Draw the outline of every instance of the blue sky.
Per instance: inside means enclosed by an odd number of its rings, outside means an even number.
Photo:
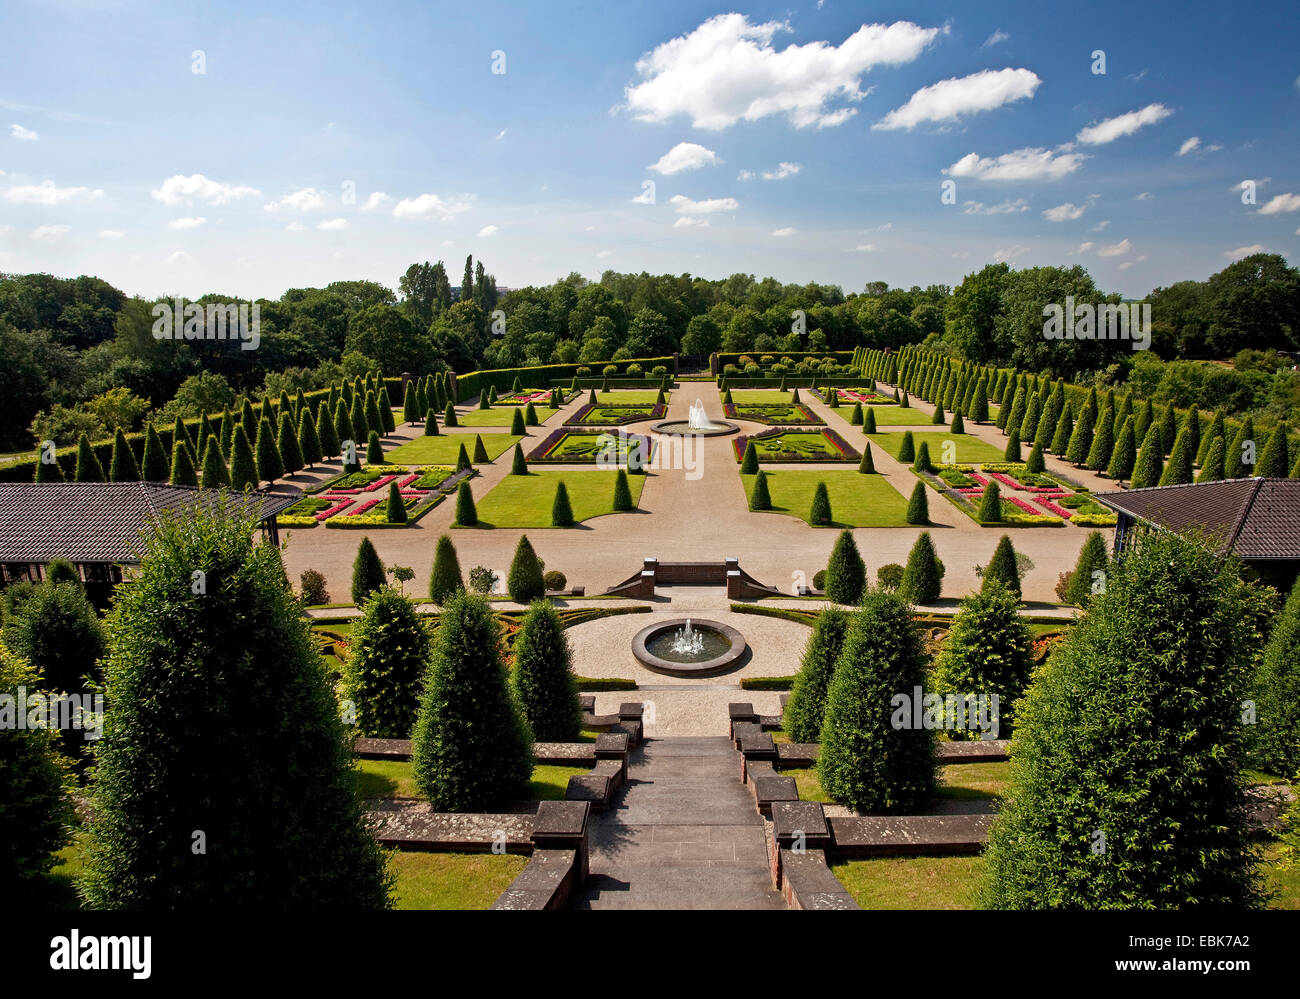
[[[890,4],[715,5],[697,4],[505,3],[221,4],[6,0],[0,11],[0,270],[98,274],[134,294],[277,296],[286,288],[364,277],[392,284],[411,261],[444,258],[455,283],[467,252],[481,257],[504,287],[546,282],[575,270],[594,279],[605,269],[725,276],[739,270],[795,282],[951,284],[990,261],[1085,265],[1103,289],[1135,296],[1182,278],[1203,278],[1257,247],[1295,259],[1300,241],[1300,35],[1295,4],[1201,5],[1112,3]],[[1242,204],[1241,181],[1255,180],[1255,203]],[[1093,73],[1093,50],[1105,51],[1105,75]],[[945,180],[956,186],[950,205],[940,199]]]

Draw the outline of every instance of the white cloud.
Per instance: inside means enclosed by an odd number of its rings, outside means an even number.
[[[1258,253],[1267,253],[1269,249],[1261,244],[1253,244],[1246,246],[1242,246],[1228,251],[1224,251],[1223,256],[1233,260],[1240,259]]]
[[[1180,146],[1176,155],[1180,157],[1184,156],[1196,150],[1200,145],[1200,138],[1196,136],[1192,136],[1184,141]]]
[[[1136,195],[1135,196],[1135,200],[1139,200],[1139,201],[1152,199],[1154,195],[1147,191],[1143,191]]]
[[[1173,111],[1161,103],[1153,103],[1141,109],[1111,118],[1082,129],[1076,137],[1079,142],[1089,145],[1101,145],[1132,134],[1147,125],[1158,123],[1172,115]]]
[[[982,44],[981,48],[989,48],[1006,41],[1010,39],[1010,35],[999,28],[989,35]]]
[[[70,226],[63,224],[47,224],[35,228],[31,233],[31,239],[42,242],[58,242],[70,231]]]
[[[910,129],[927,121],[940,122],[954,121],[964,115],[995,109],[1009,103],[1033,97],[1042,80],[1030,70],[1005,68],[1001,70],[986,70],[960,78],[950,78],[925,87],[915,92],[905,104],[889,113],[872,127],[877,130]]]
[[[437,216],[444,221],[448,221],[456,215],[468,211],[470,207],[468,199],[446,200],[432,193],[426,193],[413,198],[403,199],[396,204],[392,212],[393,217],[418,218]]]
[[[261,192],[254,188],[229,184],[212,180],[201,174],[196,173],[189,176],[175,175],[164,181],[159,188],[152,191],[150,196],[169,206],[187,204],[196,200],[212,206],[220,206],[245,197],[259,196]]]
[[[83,186],[59,188],[51,180],[46,180],[37,185],[15,185],[8,188],[5,193],[5,199],[14,203],[38,204],[45,206],[54,206],[66,203],[95,201],[101,199],[105,192],[101,189],[92,190]]]
[[[772,41],[778,33],[792,30],[787,22],[752,23],[741,13],[715,15],[690,32],[662,44],[640,58],[635,66],[641,82],[625,87],[625,107],[640,121],[664,122],[679,114],[688,116],[695,128],[719,130],[741,121],[754,121],[774,115],[784,115],[795,127],[830,127],[841,124],[856,112],[847,106],[833,111],[827,105],[834,100],[859,101],[867,95],[859,87],[862,75],[877,66],[906,64],[916,59],[941,31],[937,28],[922,28],[910,22],[864,25],[837,47],[822,40],[776,50]]]
[[[296,220],[289,223],[285,226],[285,231],[295,232],[304,231],[306,227]]]
[[[1092,250],[1095,244],[1090,241],[1085,241],[1080,244],[1073,250],[1067,252],[1067,255],[1073,256],[1078,255],[1082,255]]]
[[[993,255],[994,262],[1007,262],[1012,260],[1029,252],[1031,248],[1021,245],[1015,245],[1010,247],[996,249]]]
[[[673,175],[684,171],[717,164],[721,162],[716,153],[699,144],[687,142],[680,142],[653,164],[649,165],[647,169],[665,175]]]
[[[361,210],[366,211],[372,211],[386,204],[392,200],[385,192],[372,192],[367,199],[361,206]]]
[[[346,218],[335,218],[328,220],[323,220],[317,224],[316,229],[323,231],[339,231],[349,228],[349,224]]]
[[[206,217],[180,217],[172,220],[168,222],[168,229],[176,231],[198,228],[206,223]]]
[[[1258,210],[1258,214],[1265,215],[1294,212],[1300,209],[1300,195],[1289,193],[1285,193],[1274,196]]]
[[[688,217],[697,218],[719,213],[735,211],[739,208],[739,202],[733,198],[719,198],[696,201],[681,195],[675,195],[669,201],[679,215]],[[679,220],[677,224],[684,224]]]
[[[584,232],[585,231],[589,232],[596,231],[597,227],[594,225],[589,225],[584,228]]]
[[[774,237],[786,237],[795,234],[797,230],[792,227],[781,227],[773,230],[770,235]]]
[[[265,210],[270,212],[287,211],[293,211],[302,213],[319,210],[326,208],[326,197],[325,193],[314,188],[305,188],[284,196],[276,201],[264,205]]]
[[[477,238],[487,238],[493,235],[499,231],[498,226],[490,224],[481,228],[476,234]]]
[[[1111,223],[1111,220],[1107,219],[1100,221],[1088,230],[1091,232],[1101,232],[1108,228]]]
[[[1086,210],[1087,205],[1077,205],[1068,202],[1045,210],[1041,213],[1047,221],[1058,223],[1078,219]]]
[[[192,261],[192,256],[187,252],[178,250],[169,255],[165,261],[169,263],[181,263]]]
[[[10,125],[10,133],[11,137],[20,141],[37,141],[39,138],[39,134],[32,130],[25,128],[19,124],[15,123]]]
[[[777,169],[762,172],[762,179],[767,181],[778,180],[798,174],[802,170],[802,165],[798,163],[784,161],[779,163]]]
[[[108,229],[104,230],[101,230],[99,234],[100,238],[114,240],[121,239],[126,235],[125,231],[119,230],[113,230]]]
[[[640,204],[651,205],[655,204],[655,193],[653,187],[645,187],[642,193],[631,199],[633,204]]]
[[[973,151],[942,172],[955,177],[968,177],[981,180],[996,180],[1023,181],[1059,179],[1077,170],[1086,157],[1082,154],[1066,151],[1060,152],[1042,148],[1028,147],[995,157],[983,158]]]
[[[495,137],[496,140],[500,140],[504,138],[508,131],[508,128],[503,128]]]
[[[740,171],[737,179],[741,181],[747,181],[753,179],[756,175],[754,171],[746,169]]]
[[[1100,246],[1097,251],[1097,255],[1101,257],[1114,257],[1127,255],[1132,249],[1132,245],[1129,239],[1125,238],[1118,243]]]
[[[875,244],[865,243],[858,244],[849,252],[873,252],[875,249]]]
[[[602,259],[609,257],[613,252],[609,250],[599,250],[595,255],[597,258]]]
[[[998,204],[986,206],[983,202],[967,201],[963,210],[963,214],[974,215],[991,215],[1012,214],[1026,211],[1029,207],[1028,201],[1024,199],[1015,199],[1002,202]]]
[[[709,226],[709,218],[701,216],[680,216],[674,223],[674,228],[690,227],[694,226],[703,227]]]

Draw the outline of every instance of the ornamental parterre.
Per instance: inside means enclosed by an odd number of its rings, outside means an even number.
[[[742,403],[724,403],[724,415],[730,418],[773,425],[792,426],[821,426],[825,422],[802,403],[776,404]]]
[[[776,427],[752,436],[742,435],[732,440],[736,462],[742,462],[748,442],[755,443],[759,463],[825,463],[858,461],[862,456],[835,430],[824,427],[816,430]]]
[[[667,407],[663,404],[641,403],[601,403],[593,404],[589,403],[580,408],[572,417],[565,422],[565,426],[612,426],[663,418],[666,414]]]

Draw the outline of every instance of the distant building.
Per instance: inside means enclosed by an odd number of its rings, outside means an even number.
[[[1118,514],[1113,550],[1118,554],[1139,535],[1147,530],[1166,530],[1181,534],[1198,533],[1215,542],[1221,552],[1231,551],[1245,566],[1251,574],[1286,591],[1293,585],[1300,569],[1300,480],[1263,477],[1098,493],[1093,497]]]

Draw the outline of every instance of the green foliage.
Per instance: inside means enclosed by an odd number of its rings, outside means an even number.
[[[1225,452],[1225,479],[1235,479],[1253,475],[1253,465],[1246,462],[1248,449],[1257,445],[1252,417],[1247,417],[1242,423],[1232,441]]]
[[[462,527],[472,527],[477,525],[478,521],[475,503],[468,480],[462,480],[458,485],[455,524]]]
[[[1255,467],[1254,474],[1258,476],[1283,478],[1287,477],[1290,465],[1288,446],[1289,427],[1284,420],[1277,426],[1264,447]]]
[[[995,909],[1247,909],[1262,906],[1257,857],[1248,840],[1241,767],[1246,727],[1241,724],[1241,704],[1249,677],[1260,600],[1240,578],[1238,566],[1200,543],[1169,532],[1146,534],[1111,571],[1107,588],[1046,662],[1019,707],[1009,789],[989,837],[982,903]]]
[[[283,412],[280,416],[279,428],[277,442],[277,448],[282,460],[284,473],[291,475],[302,469],[304,464],[303,457],[298,446],[298,438],[289,412]]]
[[[196,472],[188,443],[182,438],[174,442],[169,481],[171,485],[198,486],[198,481]]]
[[[1158,426],[1151,424],[1138,454],[1130,482],[1130,489],[1146,488],[1157,485],[1162,471],[1164,461],[1161,449]]]
[[[389,483],[389,488],[385,510],[385,518],[388,523],[397,524],[407,523],[408,519],[405,502],[401,495],[400,489],[396,481]]]
[[[1225,447],[1223,436],[1217,436],[1209,445],[1208,451],[1197,480],[1199,482],[1207,482],[1218,481],[1224,479]]]
[[[304,405],[299,412],[296,440],[302,464],[312,467],[323,459],[324,455],[322,451],[321,444],[316,428],[316,422],[309,411],[308,407]]]
[[[995,721],[991,700],[995,694],[998,698],[996,716],[997,731],[987,730],[992,737],[1010,737],[1015,722],[1015,704],[1027,688],[1032,667],[1030,632],[1019,615],[1019,591],[1012,592],[997,582],[990,583],[990,574],[986,572],[983,590],[964,599],[934,665],[935,689],[939,695],[983,695],[990,698],[981,721]],[[949,726],[951,738],[978,739],[981,733],[969,716]]]
[[[760,469],[756,474],[749,505],[751,511],[772,510],[772,505],[766,472]]]
[[[170,474],[170,467],[165,449],[159,436],[153,424],[149,423],[145,430],[145,443],[142,456],[141,473],[143,480],[149,482],[166,482]]]
[[[424,426],[423,436],[439,436],[439,430],[437,420],[437,411],[435,407],[430,405],[427,410]]]
[[[900,598],[912,604],[927,604],[938,600],[941,594],[941,575],[937,555],[929,532],[922,532],[910,551],[908,561],[897,589]]]
[[[213,435],[209,435],[204,452],[200,484],[205,489],[218,489],[230,486],[230,478],[228,469],[221,453],[219,440]]]
[[[961,410],[957,409],[953,415],[951,425],[951,432],[954,434],[965,434],[964,422]]]
[[[750,440],[746,445],[741,465],[741,474],[756,474],[759,470],[759,466],[757,451],[755,444]]]
[[[834,522],[827,487],[824,481],[819,481],[815,489],[811,505],[809,519],[811,524],[815,526],[829,526]]]
[[[232,454],[229,468],[231,489],[236,492],[242,492],[246,489],[256,489],[259,483],[259,476],[254,461],[252,449],[242,424],[235,432],[232,445]],[[175,470],[175,455],[173,467]]]
[[[517,603],[526,604],[544,596],[545,590],[542,567],[526,535],[521,535],[514,554],[507,579],[507,591],[511,599]]]
[[[894,725],[894,696],[925,685],[926,659],[909,607],[900,596],[873,589],[864,596],[862,608],[853,614],[829,685],[817,770],[821,786],[832,799],[862,812],[906,812],[918,809],[932,796],[935,788],[934,734],[922,726]]]
[[[519,706],[511,694],[499,650],[499,626],[484,597],[459,592],[444,607],[435,636],[431,661],[425,680],[420,712],[412,737],[412,769],[414,781],[434,811],[484,812],[499,809],[525,797],[534,762],[531,747],[533,736]]]
[[[1194,448],[1189,430],[1185,429],[1178,434],[1168,461],[1159,479],[1158,485],[1178,485],[1191,483],[1193,479],[1193,468]]]
[[[127,482],[140,480],[140,471],[134,455],[122,429],[118,428],[115,432],[110,467],[109,480],[113,482]]]
[[[437,543],[430,581],[430,599],[437,604],[446,604],[452,595],[465,589],[456,549],[450,535],[441,534]]]
[[[1066,598],[1069,602],[1081,607],[1086,607],[1093,598],[1094,585],[1104,590],[1109,569],[1109,558],[1105,538],[1100,531],[1091,531],[1082,547],[1074,571],[1070,574]],[[1102,572],[1102,576],[1094,576],[1098,572]]]
[[[1114,447],[1115,442],[1113,430],[1114,413],[1108,409],[1102,412],[1095,426],[1093,438],[1085,463],[1086,468],[1097,471],[1103,471],[1108,467]]]
[[[481,434],[476,434],[475,439],[473,455],[473,464],[485,464],[490,462]]]
[[[517,442],[514,446],[511,475],[525,475],[529,474],[527,464],[520,444]]]
[[[865,412],[863,425],[864,429],[864,434],[873,434],[877,432],[877,423],[875,413],[873,408],[868,407]]]
[[[527,433],[525,426],[524,417],[522,411],[516,407],[513,412],[510,432],[512,435],[523,436]]]
[[[1000,523],[1003,519],[1001,506],[1000,487],[996,481],[990,480],[983,492],[977,514],[977,520],[982,523]]]
[[[1020,462],[1022,458],[1020,437],[1018,431],[1013,430],[1009,433],[1004,453],[1004,460],[1008,462]]]
[[[448,402],[444,414],[444,426],[448,428],[453,428],[459,426],[457,415],[454,406],[453,402]]]
[[[371,465],[376,464],[384,464],[385,462],[383,446],[378,432],[372,429],[369,433],[366,452],[366,463]]]
[[[574,526],[574,517],[566,486],[562,480],[557,485],[552,507],[551,520],[552,526],[561,528]]]
[[[353,602],[359,605],[363,604],[371,594],[385,586],[386,582],[385,567],[372,543],[368,537],[362,537],[353,566],[351,593]]]
[[[89,677],[91,686],[99,682],[100,676],[98,661],[106,650],[104,629],[80,582],[52,583],[48,581],[34,587],[19,604],[8,607],[0,639],[6,647],[35,671],[44,690],[78,692],[88,688],[85,677]]]
[[[536,741],[571,742],[576,740],[581,729],[582,713],[576,679],[571,669],[571,654],[563,623],[550,601],[538,599],[532,602],[524,617],[513,646],[514,662],[510,677],[510,685]]]
[[[905,518],[908,524],[921,525],[929,524],[928,501],[927,491],[924,483],[919,481],[915,485],[909,500]]]
[[[859,473],[864,474],[875,474],[875,469],[871,446],[869,443],[864,443],[862,455],[858,469]]]
[[[988,593],[995,589],[1001,588],[1014,595],[1018,601],[1021,596],[1021,588],[1019,568],[1017,564],[1017,557],[1010,536],[1004,534],[996,547],[990,562],[983,572],[982,593]]]
[[[1081,466],[1085,463],[1090,450],[1095,427],[1096,413],[1092,408],[1085,406],[1079,416],[1075,424],[1067,447],[1064,456],[1066,460],[1077,466]]]
[[[803,653],[800,670],[794,679],[790,695],[781,724],[793,743],[815,743],[819,741],[824,720],[828,690],[840,656],[851,615],[838,608],[828,607],[818,615]]]
[[[287,583],[278,547],[254,542],[254,521],[192,512],[164,521],[150,537],[137,576],[118,592],[105,671],[108,720],[97,754],[82,895],[92,909],[167,911],[196,907],[257,912],[383,908],[389,905],[385,857],[365,823],[354,789],[351,754],[336,702],[301,605]],[[195,829],[206,833],[207,852],[193,850]],[[193,592],[192,572],[205,574],[205,592]]]
[[[922,441],[917,451],[913,465],[913,469],[919,472],[933,472],[934,468],[930,456],[928,441]]]
[[[417,717],[421,687],[428,664],[430,649],[429,633],[416,611],[415,603],[391,587],[385,587],[376,592],[365,604],[361,618],[353,626],[350,653],[345,662],[343,674],[345,696],[354,703],[357,732],[365,737],[409,739]]]
[[[913,434],[911,431],[905,431],[900,442],[899,452],[897,457],[900,462],[907,463],[914,461],[916,453]]]
[[[632,497],[626,471],[621,468],[616,470],[614,489],[613,509],[617,512],[626,512],[635,509]]]
[[[1251,743],[1251,754],[1257,769],[1274,774],[1289,775],[1300,771],[1300,581],[1296,582],[1273,624],[1272,632],[1256,670],[1252,686],[1257,715]]]
[[[1125,417],[1111,453],[1111,458],[1106,470],[1106,475],[1117,482],[1127,479],[1132,473],[1136,460],[1136,445],[1134,420],[1131,415]]]
[[[1042,445],[1039,443],[1035,443],[1026,461],[1026,468],[1028,472],[1036,474],[1044,472],[1045,468],[1045,462]]]
[[[257,474],[259,479],[272,482],[284,474],[284,468],[270,420],[264,415],[258,425],[257,437],[255,447]]]
[[[865,567],[851,531],[843,530],[838,537],[827,566],[826,595],[830,601],[841,604],[857,604],[866,586],[866,576]]]

